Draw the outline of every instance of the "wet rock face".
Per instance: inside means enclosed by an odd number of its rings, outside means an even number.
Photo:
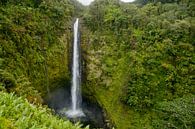
[[[62,109],[67,108],[68,108],[71,102],[70,98],[70,94],[69,89],[65,88],[59,88],[53,91],[45,97],[45,102],[48,106],[49,108],[53,109],[57,112]]]
[[[69,119],[73,122],[77,122],[79,121],[84,125],[89,125],[91,129],[92,128],[102,128],[106,129],[107,128],[106,125],[103,111],[101,107],[96,103],[95,102],[91,102],[90,100],[83,96],[82,104],[82,108],[85,115],[84,117],[76,118],[71,118]],[[53,91],[45,97],[45,102],[50,108],[55,110],[56,114],[60,115],[62,117],[66,116],[66,113],[69,108],[70,108],[71,104],[71,100],[70,87],[62,87]]]

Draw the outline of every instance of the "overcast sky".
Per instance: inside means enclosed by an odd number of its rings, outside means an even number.
[[[88,5],[93,1],[95,0],[77,0],[80,2],[84,5]],[[120,1],[127,2],[131,2],[135,0],[122,0]]]

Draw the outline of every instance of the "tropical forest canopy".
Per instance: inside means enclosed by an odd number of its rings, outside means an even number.
[[[82,87],[83,95],[93,100],[94,99],[100,104],[105,111],[106,117],[110,126],[120,129],[191,129],[195,128],[195,95],[194,79],[195,63],[195,53],[194,49],[195,41],[195,2],[191,0],[137,0],[132,3],[124,3],[118,0],[96,0],[86,7],[74,0],[1,0],[0,3],[0,108],[0,129],[8,129],[48,128],[68,128],[66,129],[80,128],[80,125],[73,125],[65,119],[61,119],[57,116],[53,115],[51,110],[44,105],[44,96],[49,92],[60,86],[69,86],[71,82],[70,66],[72,35],[72,26],[76,17],[79,17],[81,21],[81,34],[83,74]]]

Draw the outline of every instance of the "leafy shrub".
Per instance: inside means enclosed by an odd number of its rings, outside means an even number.
[[[195,95],[189,95],[181,98],[175,99],[172,101],[167,101],[159,103],[155,106],[155,111],[159,114],[159,118],[155,120],[153,120],[153,124],[154,128],[159,129],[159,128],[164,129],[194,129],[195,127],[195,111],[194,113],[195,105]]]
[[[13,126],[13,122],[12,124],[11,120],[8,120],[3,117],[0,117],[0,129],[17,129]]]
[[[28,102],[27,100],[21,97],[16,97],[13,93],[11,94],[0,92],[0,119],[1,117],[0,122],[2,122],[0,125],[0,127],[5,125],[6,126],[4,127],[13,125],[14,127],[22,129],[28,129],[30,128],[35,129],[39,128],[44,129],[78,129],[81,127],[78,124],[74,126],[69,121],[60,119],[57,117],[52,115],[51,110],[44,108],[40,106],[36,106],[29,103]]]

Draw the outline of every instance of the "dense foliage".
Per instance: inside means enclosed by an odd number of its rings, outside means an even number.
[[[51,110],[44,108],[40,106],[36,106],[31,104],[25,99],[21,97],[16,97],[15,95],[6,93],[0,92],[0,129],[30,129],[28,128],[35,129],[80,129],[80,126],[78,125],[73,126],[71,122],[62,120],[57,117],[52,115]]]
[[[169,129],[174,128],[191,129],[195,128],[195,122],[194,118],[195,116],[194,111],[195,107],[194,102],[194,95],[188,95],[190,96],[185,96],[181,98],[178,98],[173,101],[163,102],[159,103],[156,107],[156,111],[159,112],[160,116],[160,120],[153,120],[154,124],[156,129],[163,128]],[[158,123],[155,123],[156,122]]]
[[[195,34],[194,30],[195,22],[195,18],[194,9],[195,3],[191,1],[165,2],[154,2],[156,3],[147,2],[144,6],[139,4],[124,4],[118,1],[100,0],[101,1],[96,1],[90,6],[83,19],[89,30],[92,38],[89,42],[91,48],[86,50],[88,53],[88,67],[87,65],[88,73],[87,81],[88,88],[92,85],[94,89],[91,89],[96,95],[100,102],[104,104],[115,124],[120,128],[128,128],[133,125],[130,121],[128,126],[124,126],[124,122],[120,121],[120,115],[125,112],[121,112],[117,114],[116,110],[120,109],[119,104],[129,106],[129,110],[133,109],[137,112],[146,112],[156,108],[155,105],[160,103],[166,107],[168,101],[171,103],[177,103],[177,99],[185,95],[194,94],[195,89],[193,85],[193,79],[195,67],[195,57],[194,50]],[[175,127],[169,127],[172,128],[192,128],[194,114],[188,120],[191,126],[183,126],[179,124]],[[148,126],[143,123],[142,127],[150,128],[154,125]],[[170,118],[168,121],[174,120],[176,118]],[[125,119],[124,117],[124,121],[128,121],[131,118]],[[180,114],[180,117],[184,117],[184,114]],[[162,126],[159,128],[166,128],[168,127]],[[103,97],[106,93],[109,96]],[[193,109],[186,102],[186,105]],[[141,121],[149,120],[147,118]],[[114,104],[114,108],[110,106]]]
[[[2,86],[9,90],[14,88],[14,92],[15,91],[22,95],[27,94],[34,97],[38,96],[38,92],[41,93],[46,93],[53,81],[56,81],[64,78],[65,81],[69,79],[69,74],[67,61],[68,56],[67,43],[69,42],[70,32],[69,28],[71,24],[72,16],[74,12],[74,8],[70,1],[53,1],[53,0],[38,2],[33,3],[33,1],[24,1],[22,2],[9,0],[11,1],[1,1],[2,5],[0,7],[0,43],[1,41],[0,48],[0,78]]]
[[[120,129],[139,129],[143,128],[152,129],[163,129],[172,128],[190,129],[195,128],[194,100],[195,86],[194,88],[195,54],[194,46],[195,40],[195,4],[193,0],[138,0],[133,3],[124,3],[118,0],[95,0],[90,6],[85,9],[75,0],[0,0],[0,97],[0,128],[80,128],[77,126],[73,126],[69,123],[52,116],[50,110],[29,104],[27,100],[35,104],[42,103],[42,97],[48,92],[57,86],[61,83],[65,85],[70,83],[69,62],[72,32],[71,27],[73,19],[76,15],[82,18],[82,24],[81,36],[83,60],[82,64],[84,69],[83,84],[83,93],[88,95],[89,97],[94,96],[103,108],[110,123]],[[24,96],[19,98],[12,94],[4,93],[7,92],[14,92],[18,95]]]
[[[71,34],[70,30],[72,22],[72,18],[75,12],[74,2],[67,0],[60,1],[58,0],[0,0],[0,92],[0,104],[0,128],[3,129],[27,129],[31,128],[38,129],[36,128],[47,129],[60,129],[65,128],[70,129],[81,128],[77,125],[73,126],[70,122],[58,118],[52,115],[50,110],[30,104],[23,98],[18,98],[11,93],[9,94],[2,92],[14,92],[18,95],[23,96],[30,102],[36,104],[43,103],[43,97],[53,88],[62,82],[64,84],[69,83],[68,56],[68,43],[70,42]]]

